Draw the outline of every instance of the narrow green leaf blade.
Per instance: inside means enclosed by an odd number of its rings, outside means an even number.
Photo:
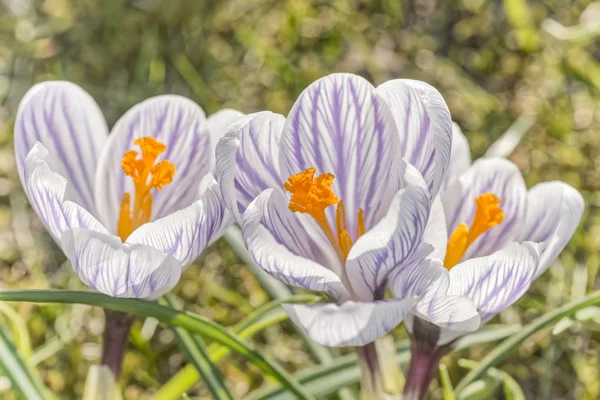
[[[313,398],[293,377],[277,364],[253,349],[251,345],[219,325],[193,313],[177,310],[148,301],[126,298],[113,298],[99,293],[65,290],[8,290],[0,292],[0,301],[18,301],[48,303],[86,304],[129,313],[142,316],[152,317],[171,325],[181,327],[191,332],[201,335],[225,346],[244,357],[263,371],[274,378],[296,395],[300,399],[309,399]]]
[[[551,312],[545,314],[535,320],[497,346],[472,370],[460,381],[456,388],[456,392],[460,394],[468,385],[483,375],[487,369],[498,364],[513,350],[530,337],[542,329],[548,327],[552,324],[557,322],[563,318],[573,315],[578,311],[587,307],[600,304],[600,291],[596,291],[583,298],[567,304]]]
[[[299,372],[294,375],[307,389],[314,396],[320,398],[325,397],[344,387],[358,383],[360,379],[360,369],[357,363],[357,358],[354,353],[336,358],[330,365],[313,366]],[[522,329],[519,325],[502,325],[496,326],[490,325],[461,339],[457,344],[456,350],[464,349],[479,344],[488,343],[509,337]],[[293,398],[281,385],[277,384],[253,392],[248,398],[254,400],[293,400]],[[410,358],[410,341],[403,341],[396,344],[397,362],[401,365],[406,365]]]
[[[233,397],[227,388],[220,372],[210,359],[207,352],[206,346],[202,338],[191,334],[183,328],[175,327],[173,329],[180,348],[184,351],[189,362],[193,364],[201,376],[207,387],[215,400],[233,400]],[[174,308],[178,308],[172,296],[167,296],[159,302],[166,304]]]
[[[51,398],[49,395],[49,390],[45,388],[39,376],[27,366],[26,362],[23,360],[15,346],[5,333],[0,327],[0,369],[10,381],[13,389],[24,399],[33,400],[42,400]]]

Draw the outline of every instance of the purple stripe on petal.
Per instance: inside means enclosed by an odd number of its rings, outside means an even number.
[[[172,182],[158,191],[153,191],[152,219],[160,218],[188,206],[198,198],[200,178],[208,173],[212,167],[214,154],[211,148],[211,140],[204,112],[194,102],[179,96],[164,95],[149,99],[133,107],[115,124],[108,143],[100,161],[100,168],[105,172],[98,176],[95,189],[99,213],[106,225],[114,232],[117,226],[118,214],[123,193],[128,192],[133,193],[133,184],[131,179],[124,174],[121,168],[121,159],[127,150],[140,150],[132,144],[136,138],[147,136],[153,137],[167,146],[165,153],[161,154],[157,161],[168,160],[175,166],[176,172]]]
[[[91,97],[79,87],[71,83],[57,81],[41,83],[35,86],[26,94],[19,107],[15,125],[15,148],[20,176],[23,180],[25,158],[36,142],[41,142],[56,159],[53,168],[67,179],[66,197],[94,213],[93,182],[97,165],[96,160],[106,141],[107,131],[106,123],[97,105]]]
[[[367,228],[372,226],[382,217],[398,187],[398,172],[401,161],[398,157],[399,141],[393,118],[388,109],[370,84],[360,77],[347,74],[333,74],[315,82],[302,93],[289,115],[282,137],[280,158],[281,180],[285,181],[291,176],[307,169],[316,167],[318,173],[332,173],[335,177],[333,189],[338,198],[343,199],[346,206],[348,231],[355,236],[358,208],[365,210]],[[326,213],[331,226],[335,226],[335,210],[332,206]]]

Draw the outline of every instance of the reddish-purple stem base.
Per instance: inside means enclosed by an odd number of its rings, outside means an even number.
[[[431,382],[437,374],[439,363],[446,351],[443,347],[435,347],[421,346],[417,343],[413,341],[411,348],[411,359],[406,377],[406,381],[403,400],[421,400],[426,398],[428,388]]]
[[[108,366],[117,380],[118,380],[121,368],[122,360],[128,345],[129,333],[135,316],[131,314],[105,309],[105,328],[103,336],[103,351],[101,364]]]

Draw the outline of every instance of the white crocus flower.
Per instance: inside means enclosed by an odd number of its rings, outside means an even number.
[[[288,284],[326,293],[333,302],[313,305],[284,305],[290,317],[316,341],[329,346],[362,346],[387,333],[401,322],[430,283],[447,272],[442,265],[425,259],[432,249],[429,245],[421,246],[429,216],[432,198],[441,186],[449,162],[452,124],[446,105],[438,92],[423,82],[404,80],[389,81],[376,88],[360,77],[349,74],[333,74],[314,82],[300,96],[287,117],[267,112],[249,115],[229,127],[217,147],[217,176],[225,203],[242,227],[244,240],[250,254],[259,266],[276,278]],[[384,299],[385,288],[391,277],[401,278],[403,293],[395,299]]]
[[[456,339],[485,323],[519,299],[529,288],[533,281],[547,269],[570,240],[580,221],[585,204],[580,193],[569,185],[559,181],[541,183],[528,190],[517,166],[503,158],[482,158],[472,164],[468,143],[458,126],[454,125],[451,161],[448,172],[436,202],[444,205],[433,211],[426,230],[439,233],[428,238],[435,250],[429,257],[441,261],[449,273],[440,280],[438,288],[422,298],[406,321],[406,325],[413,338],[413,357],[407,381],[406,394],[407,399],[419,399],[437,370],[437,365],[442,355],[449,350]],[[457,299],[471,299],[479,315],[470,320],[464,318],[464,310],[453,306]],[[402,281],[401,277],[389,284],[398,297],[403,294]],[[439,312],[452,307],[455,312]]]
[[[223,205],[218,187],[211,174],[214,164],[214,148],[219,129],[241,116],[237,111],[225,110],[207,120],[203,111],[193,101],[177,96],[157,96],[134,106],[116,123],[109,137],[106,122],[98,106],[89,94],[76,85],[67,82],[51,81],[36,85],[26,95],[19,106],[15,127],[15,149],[19,174],[29,200],[52,236],[71,262],[75,272],[86,285],[109,296],[154,299],[170,290],[178,282],[183,268],[190,264],[222,230],[230,219]]]

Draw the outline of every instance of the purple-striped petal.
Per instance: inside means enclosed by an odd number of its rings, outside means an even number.
[[[73,202],[64,200],[67,184],[66,179],[50,169],[49,164],[56,165],[56,161],[49,155],[48,151],[42,144],[37,142],[26,157],[23,167],[23,186],[32,206],[56,242],[60,244],[60,239],[63,232],[74,227],[80,227],[101,232],[106,232],[103,226],[85,209]]]
[[[134,193],[133,180],[124,174],[120,162],[127,150],[140,150],[133,142],[138,137],[152,137],[166,145],[166,150],[156,161],[167,160],[174,164],[176,171],[173,181],[159,191],[153,190],[152,219],[160,218],[180,209],[187,207],[197,199],[199,179],[210,172],[214,156],[211,146],[211,139],[204,113],[200,107],[190,100],[180,96],[166,95],[154,97],[138,104],[128,111],[114,126],[105,149],[100,160],[95,188],[97,207],[100,218],[111,232],[116,231],[122,197],[125,192]]]
[[[281,178],[284,183],[290,176],[311,168],[316,168],[318,173],[332,173],[335,177],[332,188],[337,197],[345,202],[348,230],[355,240],[359,208],[364,209],[366,229],[372,227],[384,215],[394,195],[398,191],[399,175],[402,164],[399,154],[399,139],[394,120],[386,104],[377,94],[373,86],[361,77],[349,74],[333,74],[316,81],[302,93],[291,110],[282,134],[280,156]],[[335,207],[330,207],[326,212],[330,225],[335,227]]]
[[[62,247],[71,263],[75,272],[86,285],[100,292],[113,297],[155,299],[165,294],[175,286],[181,275],[182,267],[176,259],[153,248],[139,244],[122,243],[120,238],[107,234],[76,228],[64,232],[62,239]]]
[[[300,305],[288,304],[283,304],[284,308],[294,322],[298,325],[315,341],[323,345],[332,347],[349,346],[360,346],[370,343],[389,332],[401,323],[414,304],[414,299],[392,299],[388,300],[367,303],[348,301],[339,305],[331,303],[327,304]]]
[[[447,295],[466,296],[473,301],[484,323],[499,312],[519,299],[528,289],[535,278],[538,265],[540,261],[540,249],[538,245],[530,242],[525,242],[521,244],[513,243],[491,255],[467,260],[453,267],[449,272],[450,283]]]
[[[354,292],[359,299],[366,301],[383,298],[383,291],[390,275],[407,266],[410,258],[420,245],[430,211],[430,201],[428,189],[423,179],[413,166],[408,165],[405,179],[407,186],[399,191],[394,198],[386,215],[370,230],[360,237],[350,250],[346,264],[346,271]]]
[[[180,262],[182,266],[186,267],[194,261],[214,239],[216,234],[222,231],[225,225],[232,220],[227,217],[225,207],[222,200],[219,187],[213,178],[198,200],[186,208],[162,218],[143,225],[132,233],[127,239],[127,243],[138,243],[152,247],[172,256]]]
[[[457,123],[453,123],[452,149],[450,162],[448,171],[441,190],[444,191],[463,173],[471,166],[471,155],[469,145],[467,140]]]
[[[494,158],[490,159],[479,159],[456,181],[451,185],[442,197],[449,236],[461,222],[470,226],[476,211],[476,198],[486,193],[492,193],[502,200],[500,207],[504,213],[504,220],[498,225],[493,227],[479,237],[468,249],[463,259],[488,255],[501,248],[506,244],[517,239],[525,211],[527,194],[526,187],[518,167],[506,159]]]
[[[259,112],[248,116],[231,125],[217,146],[216,154],[217,160],[217,179],[221,187],[224,201],[237,222],[241,224],[241,217],[250,203],[265,189],[274,188],[283,191],[283,182],[280,177],[279,168],[279,143],[285,119],[282,115],[269,112]]]
[[[242,234],[247,249],[255,262],[269,274],[283,282],[290,285],[327,293],[335,300],[349,297],[338,274],[341,268],[339,264],[335,259],[335,253],[328,254],[304,232],[295,214],[287,208],[285,197],[280,193],[271,189],[267,189],[256,198],[248,207],[243,217],[242,226]]]
[[[225,108],[225,109],[220,110],[215,113],[208,116],[207,121],[210,130],[212,147],[214,149],[219,141],[227,130],[229,126],[244,117],[245,114],[237,110]],[[210,171],[214,173],[215,167]]]
[[[20,103],[15,122],[15,150],[19,175],[23,181],[24,175],[25,159],[37,141],[42,143],[48,150],[56,162],[52,166],[55,172],[66,178],[68,183],[65,195],[66,199],[73,201],[93,213],[95,209],[93,186],[94,178],[100,154],[106,142],[108,131],[106,122],[98,106],[92,97],[78,86],[72,83],[59,81],[50,81],[38,84],[31,88]]]
[[[452,123],[449,111],[443,98],[437,90],[425,82],[410,80],[397,79],[388,81],[377,87],[377,92],[387,103],[394,117],[400,138],[401,147],[400,154],[406,161],[415,166],[425,179],[431,192],[432,197],[435,197],[446,174],[449,164],[452,139]]]
[[[525,221],[520,236],[520,241],[529,241],[541,243],[543,251],[536,277],[542,274],[556,258],[571,238],[579,224],[585,204],[581,194],[570,185],[557,181],[538,184],[530,189],[527,196],[527,211],[525,215]]]

